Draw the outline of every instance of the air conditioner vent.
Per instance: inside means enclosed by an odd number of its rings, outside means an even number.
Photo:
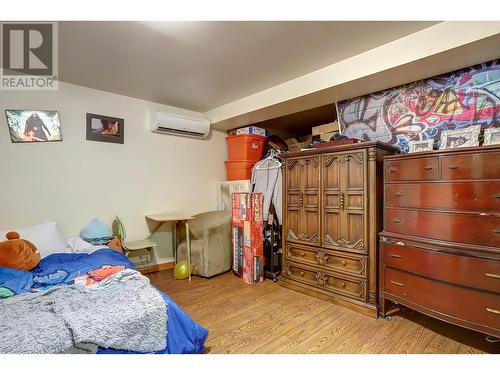
[[[210,122],[204,118],[188,117],[171,113],[157,112],[153,111],[151,114],[151,131],[156,133],[169,134],[181,136],[185,136],[199,138],[204,138],[209,134],[210,128]]]

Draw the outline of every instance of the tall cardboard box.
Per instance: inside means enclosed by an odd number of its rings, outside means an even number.
[[[263,235],[263,219],[262,215],[263,199],[262,193],[232,193],[232,237],[233,259],[233,273],[241,278],[245,283],[252,284],[262,282],[264,277]]]

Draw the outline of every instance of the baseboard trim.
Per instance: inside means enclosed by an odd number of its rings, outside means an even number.
[[[165,270],[172,269],[175,267],[175,261],[168,261],[170,262],[161,263],[154,266],[138,269],[142,274],[157,272]]]

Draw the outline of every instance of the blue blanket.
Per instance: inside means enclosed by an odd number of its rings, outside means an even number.
[[[59,284],[70,284],[75,277],[86,274],[90,271],[106,266],[124,266],[128,268],[135,268],[125,255],[109,248],[105,248],[90,254],[75,254],[59,253],[50,255],[42,259],[39,265],[30,272],[14,270],[0,267],[0,286],[9,290],[16,294],[25,293],[32,289],[43,289]],[[179,354],[184,353],[202,353],[206,350],[204,344],[208,334],[208,330],[194,322],[189,315],[185,312],[169,297],[160,291],[167,306],[168,324],[167,345],[166,349],[157,353]],[[113,354],[132,353],[123,351],[105,348],[100,348],[97,354]]]

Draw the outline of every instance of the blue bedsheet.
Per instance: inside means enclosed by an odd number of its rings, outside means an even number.
[[[106,265],[117,266],[122,265],[128,268],[135,268],[125,255],[108,248],[103,248],[91,254],[71,254],[63,253],[53,254],[43,258],[38,266],[30,272],[21,271],[15,274],[15,280],[12,272],[5,268],[0,268],[0,287],[3,283],[11,289],[15,287],[14,293],[18,294],[33,288],[47,288],[57,284],[70,284],[76,276],[85,274]],[[208,330],[198,324],[171,299],[161,291],[160,292],[167,305],[168,323],[167,345],[166,349],[157,353],[179,354],[184,353],[196,354],[205,352],[204,344],[208,335]],[[119,350],[99,348],[98,354],[116,354],[133,353]],[[28,273],[33,277],[25,277]],[[25,285],[31,281],[32,285]]]

